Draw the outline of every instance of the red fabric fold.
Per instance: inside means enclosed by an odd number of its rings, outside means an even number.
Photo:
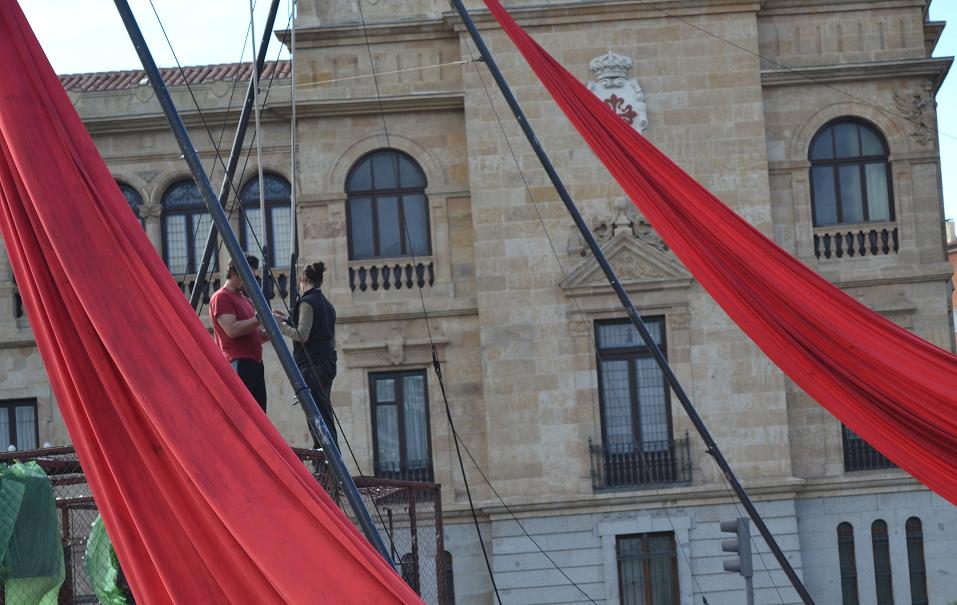
[[[3,0],[0,6],[0,229],[58,404],[123,567],[138,601],[149,603],[367,603],[420,603],[418,597],[374,550],[312,478],[223,359],[136,220],[56,77],[16,2]]]
[[[518,26],[498,0],[483,1],[583,138],[659,234],[714,299],[771,360],[822,406],[906,471],[951,502],[957,505],[957,357],[893,324],[833,286],[743,220],[616,115]]]

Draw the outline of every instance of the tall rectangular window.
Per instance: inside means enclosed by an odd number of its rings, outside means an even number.
[[[892,579],[891,561],[890,557],[888,529],[885,521],[879,519],[874,521],[871,528],[877,605],[894,605]]]
[[[670,393],[663,374],[636,329],[629,320],[598,321],[596,331],[602,435],[602,445],[593,452],[601,469],[596,471],[607,487],[673,482],[677,480],[675,443],[673,439],[670,408]],[[665,349],[664,321],[661,317],[645,319],[650,334],[660,348]]]
[[[673,533],[668,532],[618,536],[616,542],[620,599],[621,605],[679,605],[679,598],[676,545]]]
[[[37,449],[39,445],[37,410],[36,399],[21,399],[15,400],[0,401],[0,451],[5,451],[12,445],[19,451]]]
[[[842,522],[837,529],[837,536],[842,594],[842,605],[859,605],[859,599],[853,528],[850,523]]]
[[[375,473],[377,477],[433,482],[426,375],[424,371],[413,372],[371,373],[370,380]]]

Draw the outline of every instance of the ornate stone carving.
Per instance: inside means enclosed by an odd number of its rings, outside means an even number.
[[[590,227],[599,245],[603,246],[617,235],[621,233],[627,233],[632,237],[652,246],[662,252],[669,253],[668,245],[658,235],[647,221],[636,210],[633,204],[626,198],[617,198],[613,205],[616,214],[614,218],[600,215],[592,215],[589,220]],[[576,253],[583,257],[589,255],[584,240],[575,228],[568,248],[570,253]]]
[[[386,342],[385,340],[387,356],[391,364],[395,366],[399,365],[403,362],[404,356],[404,346],[405,340],[401,334],[397,325],[393,324],[392,329],[392,333]]]
[[[908,91],[901,93],[897,91],[893,93],[897,108],[909,122],[910,133],[919,144],[924,145],[931,144],[936,132],[931,127],[931,112],[936,106],[932,83],[928,82],[923,85],[921,92]]]
[[[158,218],[161,216],[162,210],[162,206],[155,204],[145,205],[139,207],[139,216],[143,218],[143,219]]]
[[[648,119],[644,93],[636,79],[626,77],[634,63],[631,58],[614,53],[610,49],[607,54],[597,57],[590,62],[589,69],[595,76],[595,80],[587,83],[588,88],[612,108],[615,112],[641,134],[648,125]]]
[[[135,173],[147,183],[152,183],[153,180],[159,175],[159,171],[155,170],[146,170],[142,171],[138,171]]]
[[[651,278],[658,278],[669,277],[665,272],[647,263],[643,263],[637,256],[631,256],[619,255],[611,261],[611,265],[617,276],[623,280],[639,280]]]

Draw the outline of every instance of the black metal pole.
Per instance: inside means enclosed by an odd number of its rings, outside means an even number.
[[[813,605],[814,602],[733,472],[667,361],[604,255],[531,127],[519,103],[515,98],[470,15],[461,0],[450,0],[462,19],[490,72],[569,213],[647,347],[652,353],[657,363],[707,447],[707,451],[716,461],[795,589],[806,605]]]
[[[114,0],[118,10],[183,154],[204,199],[213,221],[231,256],[265,330],[305,412],[311,433],[322,444],[331,469],[342,487],[363,531],[370,542],[391,566],[392,561],[351,476],[343,463],[339,452],[319,412],[316,402],[283,338],[278,325],[247,261],[237,238],[231,229],[225,212],[215,195],[208,177],[205,173],[185,127],[174,105],[130,8],[127,0]]]
[[[234,178],[242,151],[255,96],[254,85],[259,79],[251,76],[231,149],[218,199],[221,206],[226,207]],[[216,225],[211,225],[206,241],[202,259],[198,268],[190,298],[190,305],[198,311],[202,300],[206,285],[206,276],[216,245]],[[256,74],[261,74],[264,68],[267,52],[279,6],[279,0],[272,0],[267,17],[262,38],[253,68]],[[267,264],[267,258],[262,258],[263,266]],[[253,30],[251,36],[256,35]],[[242,203],[241,199],[236,203]]]

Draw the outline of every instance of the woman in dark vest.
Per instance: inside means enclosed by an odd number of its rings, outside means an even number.
[[[334,308],[321,291],[325,266],[322,261],[305,266],[300,275],[299,282],[301,294],[289,318],[280,322],[282,332],[294,341],[293,351],[295,360],[313,394],[322,417],[338,447],[337,434],[331,402],[331,385],[336,375],[337,357],[335,346],[335,333],[336,313]],[[281,320],[281,312],[276,312]]]

